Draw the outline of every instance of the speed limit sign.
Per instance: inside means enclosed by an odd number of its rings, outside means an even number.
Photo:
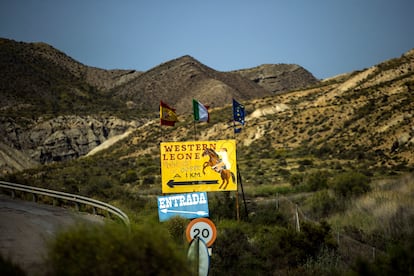
[[[207,218],[196,218],[191,221],[188,225],[186,229],[186,235],[187,239],[189,242],[198,237],[204,241],[209,248],[214,242],[216,238],[216,228],[213,222]]]

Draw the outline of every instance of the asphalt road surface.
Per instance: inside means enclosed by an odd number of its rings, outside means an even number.
[[[46,247],[48,240],[52,239],[58,231],[63,230],[67,227],[80,222],[85,222],[102,223],[104,218],[97,216],[83,213],[79,213],[72,210],[17,199],[13,199],[6,195],[0,193],[0,253],[4,258],[9,259],[20,266],[29,275],[43,275],[45,270],[44,263],[46,255]]]

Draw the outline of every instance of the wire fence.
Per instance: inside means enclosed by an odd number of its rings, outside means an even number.
[[[385,256],[386,253],[372,245],[360,241],[338,231],[337,231],[332,233],[335,237],[338,247],[338,252],[343,262],[350,264],[354,262],[358,258],[370,261],[374,261],[376,258]],[[276,197],[265,201],[269,204],[275,204],[275,207],[282,213],[288,215],[288,222],[291,227],[297,231],[301,231],[301,223],[306,222],[318,223],[318,222],[307,216],[297,204],[281,194]]]

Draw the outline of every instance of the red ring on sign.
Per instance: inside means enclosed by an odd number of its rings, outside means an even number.
[[[191,235],[191,230],[194,225],[201,222],[208,224],[211,227],[212,231],[212,235],[211,239],[205,244],[209,247],[213,244],[216,239],[217,232],[214,224],[210,219],[206,218],[195,218],[197,219],[193,219],[188,225],[186,229],[186,237],[189,243],[192,240]]]

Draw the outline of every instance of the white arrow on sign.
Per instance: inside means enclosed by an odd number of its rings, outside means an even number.
[[[171,210],[164,208],[166,209],[160,209],[161,212],[165,214],[168,213],[180,213],[191,214],[195,214],[201,216],[208,215],[208,213],[204,211],[183,211],[175,210]]]

